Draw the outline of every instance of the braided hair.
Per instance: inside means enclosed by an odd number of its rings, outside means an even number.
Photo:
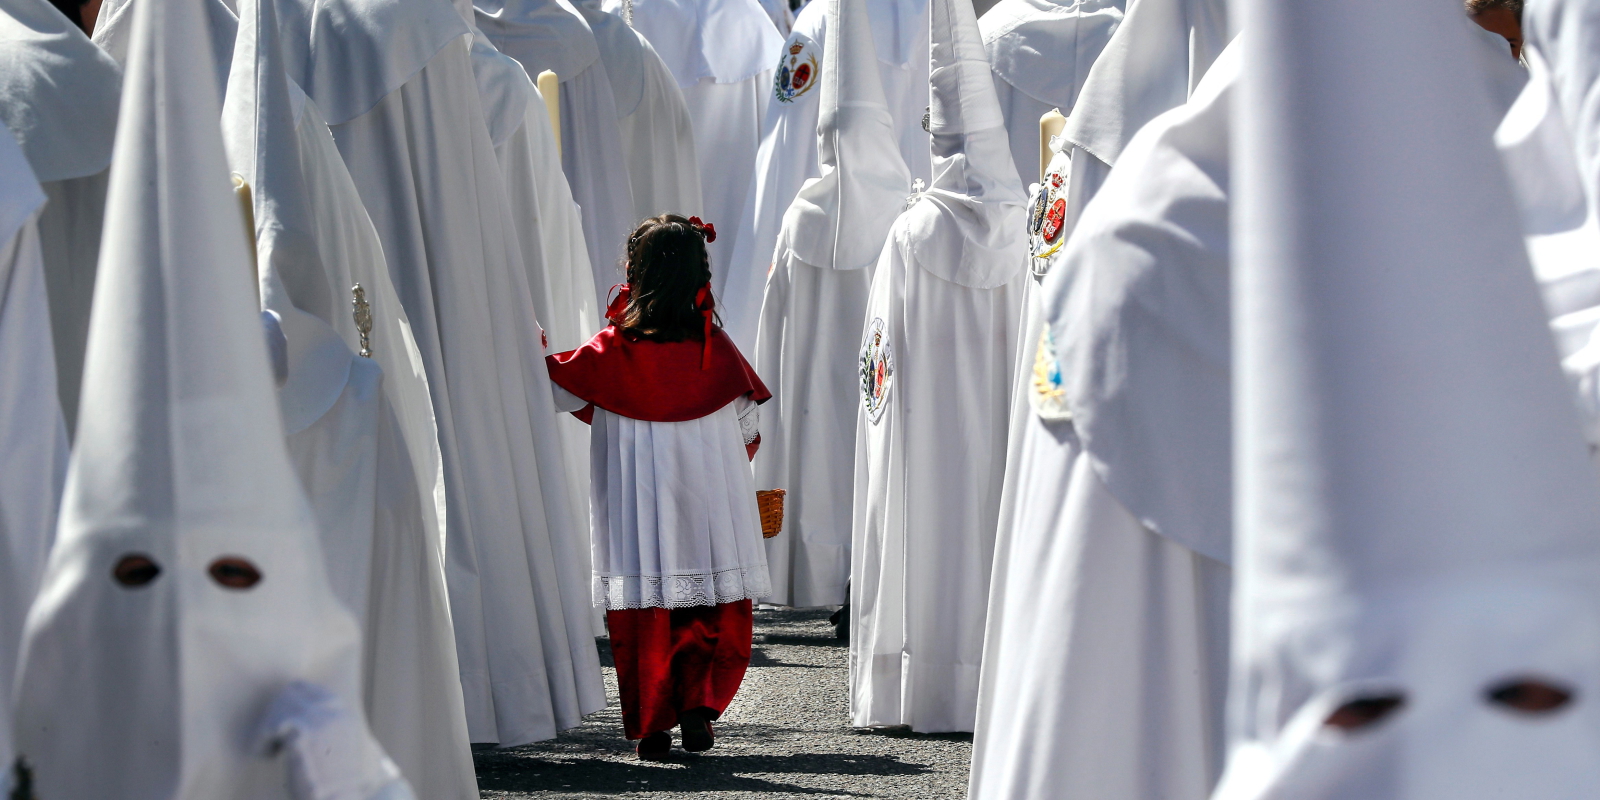
[[[707,237],[703,227],[680,215],[666,214],[644,220],[628,238],[626,272],[630,295],[627,305],[615,322],[625,333],[652,340],[665,342],[704,339],[703,309],[712,301],[708,290],[702,302],[696,303],[701,291],[707,288],[712,275],[706,247]],[[713,318],[718,328],[721,320]]]

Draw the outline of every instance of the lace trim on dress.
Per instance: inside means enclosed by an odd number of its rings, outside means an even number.
[[[744,444],[748,446],[760,438],[759,423],[759,406],[754,404],[739,415],[738,419]]]
[[[682,608],[717,605],[745,599],[758,599],[771,593],[770,578],[764,566],[684,575],[652,576],[608,576],[596,574],[593,581],[594,603],[609,610],[648,608]]]

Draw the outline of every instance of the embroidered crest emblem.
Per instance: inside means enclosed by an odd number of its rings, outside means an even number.
[[[1051,257],[1060,250],[1065,241],[1064,228],[1066,209],[1065,192],[1067,163],[1052,163],[1051,168],[1038,186],[1030,206],[1027,221],[1027,229],[1030,245],[1030,253],[1033,257],[1033,275],[1043,277],[1049,270]]]
[[[863,407],[870,421],[875,424],[880,420],[887,405],[886,400],[894,374],[894,362],[892,346],[889,340],[884,319],[874,318],[868,329],[862,345],[859,362],[859,369]]]
[[[820,68],[814,45],[807,40],[796,37],[788,43],[782,55],[774,76],[774,95],[779,102],[790,103],[796,98],[808,92],[815,84]]]
[[[1050,328],[1046,326],[1041,333],[1035,356],[1029,396],[1030,404],[1036,414],[1044,421],[1053,422],[1070,420],[1072,415],[1068,407],[1064,383]]]

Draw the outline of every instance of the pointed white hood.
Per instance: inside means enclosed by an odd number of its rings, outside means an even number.
[[[250,274],[250,263],[217,127],[220,112],[202,0],[136,3],[87,352],[80,418],[55,549],[27,625],[18,694],[18,750],[30,760],[41,797],[284,797],[285,765],[256,739],[263,713],[287,684],[301,680],[329,689],[347,708],[359,710],[357,627],[330,592],[310,511],[286,456]]]
[[[1132,0],[1123,21],[1091,69],[1064,128],[1061,139],[1077,146],[1109,165],[1114,165],[1122,150],[1137,131],[1157,115],[1184,103],[1228,40],[1227,0]]]
[[[919,202],[933,205],[937,213],[907,214],[911,244],[919,265],[940,277],[970,288],[994,288],[1008,282],[1024,265],[1028,243],[1020,234],[1026,197],[1016,172],[993,79],[971,4],[962,0],[930,0],[930,90],[929,129],[932,141],[933,182]]]
[[[568,80],[586,69],[600,57],[595,36],[588,23],[568,0],[476,0],[474,4],[476,24],[500,51],[520,62],[532,77],[546,70],[554,71],[561,80]]]
[[[1453,3],[1308,3],[1297,0],[1243,2],[1246,55],[1236,133],[1234,311],[1237,528],[1232,750],[1219,798],[1295,798],[1299,800],[1473,800],[1511,795],[1557,800],[1593,797],[1600,787],[1600,499],[1522,244],[1509,188],[1491,142],[1495,118],[1473,65],[1472,43]],[[1567,706],[1540,713],[1561,700],[1535,683],[1571,693]]]
[[[868,19],[866,0],[828,0],[830,41],[824,55],[818,131],[820,178],[808,179],[787,211],[777,244],[779,254],[787,251],[811,266],[849,270],[875,265],[893,221],[899,216],[911,184],[910,172],[899,149],[897,132],[887,105]]]
[[[121,69],[113,59],[93,44],[84,33],[44,0],[0,0],[0,119],[22,145],[38,181],[47,182],[93,175],[109,166],[121,81]]]

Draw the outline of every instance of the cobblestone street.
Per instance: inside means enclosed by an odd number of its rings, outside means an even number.
[[[846,644],[835,638],[826,611],[757,610],[752,666],[734,703],[716,725],[717,747],[699,756],[675,748],[672,760],[660,763],[640,762],[623,736],[608,650],[601,646],[611,707],[555,740],[506,750],[480,748],[474,753],[483,798],[709,797],[726,798],[852,797],[954,800],[964,796],[971,745],[971,735],[917,735],[905,730],[856,731],[847,724]]]

